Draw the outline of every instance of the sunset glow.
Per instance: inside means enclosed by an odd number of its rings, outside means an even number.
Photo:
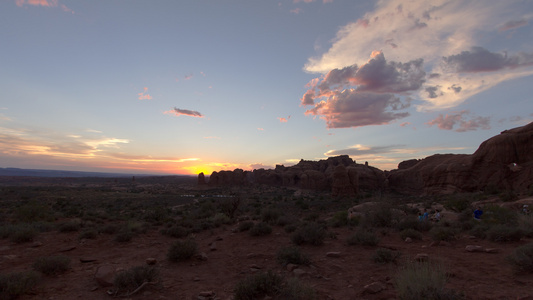
[[[396,168],[400,161],[442,153],[473,153],[481,142],[505,130],[533,122],[533,2],[516,0],[358,1],[256,1],[252,2],[119,0],[115,1],[0,0],[0,15],[4,22],[0,29],[0,82],[2,93],[0,100],[0,167],[158,174],[210,174],[214,171],[240,169],[273,168],[277,165],[291,166],[301,160],[318,160],[339,155],[349,155],[353,160],[387,170]]]

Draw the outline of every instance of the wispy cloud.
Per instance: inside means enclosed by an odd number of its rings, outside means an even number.
[[[63,4],[60,4],[58,0],[15,0],[15,4],[20,7],[22,7],[26,5],[38,6],[49,7],[58,7],[62,9],[63,11],[74,14],[74,11]]]
[[[173,109],[168,111],[163,112],[166,114],[172,114],[178,116],[182,115],[201,118],[205,117],[200,113],[201,112],[191,110],[176,108]]]
[[[140,100],[150,100],[152,99],[152,95],[151,97],[147,92],[148,88],[146,87],[144,87],[143,92],[139,93],[138,94],[139,97],[137,98]]]
[[[317,89],[309,90],[300,100],[303,105],[315,105],[315,109],[306,113],[321,114],[318,110],[325,106],[329,106],[328,102],[335,99],[341,86],[357,86],[356,91],[362,92],[365,88],[373,92],[390,93],[399,98],[407,92],[420,103],[417,108],[422,111],[455,107],[474,95],[487,90],[504,81],[533,74],[533,53],[499,53],[479,47],[480,37],[527,25],[530,12],[517,8],[524,4],[517,0],[503,2],[495,0],[480,1],[458,0],[442,0],[437,3],[426,1],[389,0],[376,2],[375,11],[368,12],[360,19],[346,25],[339,30],[329,50],[317,57],[310,58],[303,69],[308,72],[324,74],[323,82],[316,85]],[[380,64],[401,73],[398,77],[382,68],[385,73],[369,72],[366,83],[361,70],[364,66],[373,71]],[[377,51],[385,57],[394,57],[393,61],[376,60],[372,65],[367,60],[369,54]],[[385,125],[387,119],[398,118],[389,115],[385,122],[361,121],[352,124],[344,122],[348,126],[362,126],[380,123]],[[330,87],[336,85],[337,89],[330,95],[320,84]],[[329,97],[324,103],[314,103],[318,97]],[[327,120],[332,117],[325,112],[321,115]],[[335,127],[335,122],[329,122],[327,127]]]
[[[283,117],[278,117],[278,120],[283,123],[289,122],[287,121],[291,118],[290,114],[287,118]]]
[[[432,120],[427,123],[430,126],[437,125],[439,129],[448,130],[453,130],[458,132],[462,132],[475,130],[480,129],[490,129],[490,117],[486,117],[474,116],[470,117],[470,112],[466,110],[453,113],[444,115],[440,114],[436,119]]]

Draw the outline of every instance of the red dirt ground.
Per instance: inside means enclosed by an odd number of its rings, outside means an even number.
[[[144,264],[148,257],[156,258],[161,277],[162,287],[147,286],[128,299],[196,299],[201,291],[214,291],[217,299],[226,300],[232,299],[233,289],[237,282],[256,271],[253,266],[261,268],[260,271],[273,270],[287,276],[294,276],[276,261],[276,253],[280,248],[291,244],[290,234],[285,232],[282,227],[275,226],[272,234],[264,237],[252,237],[246,232],[232,233],[236,225],[195,234],[200,252],[205,252],[209,258],[204,261],[195,259],[179,263],[171,263],[165,257],[171,243],[176,239],[164,236],[154,229],[138,236],[128,243],[119,243],[113,240],[114,235],[100,235],[97,239],[78,241],[78,233],[62,233],[54,232],[42,233],[35,239],[43,245],[33,248],[32,243],[14,244],[5,239],[0,241],[0,272],[29,270],[37,257],[62,254],[71,257],[71,269],[64,274],[53,277],[44,277],[32,294],[24,295],[19,299],[47,299],[51,300],[76,299],[112,299],[106,292],[108,288],[99,287],[93,277],[99,266],[109,265],[118,270]],[[383,235],[378,246],[396,249],[402,253],[401,260],[413,259],[417,253],[428,253],[430,260],[440,261],[445,267],[450,278],[447,287],[465,293],[467,299],[533,299],[533,274],[515,275],[506,258],[516,247],[528,243],[532,239],[523,239],[519,242],[501,244],[483,240],[477,240],[464,236],[446,246],[430,246],[431,240],[426,234],[423,240],[410,243],[402,241],[397,231],[378,231]],[[301,267],[307,272],[300,279],[318,291],[318,299],[397,299],[393,283],[398,269],[398,265],[373,263],[372,257],[377,247],[347,246],[344,241],[354,232],[348,228],[330,228],[329,231],[337,234],[337,239],[327,238],[323,246],[301,246],[302,251],[310,257],[312,265]],[[498,253],[472,253],[464,251],[467,244],[499,249]],[[364,286],[377,281],[385,283],[386,290],[373,294],[364,293]],[[327,257],[326,252],[340,252],[340,257]],[[91,258],[97,261],[86,263],[80,262],[80,258]],[[216,250],[211,250],[210,244],[215,242]]]

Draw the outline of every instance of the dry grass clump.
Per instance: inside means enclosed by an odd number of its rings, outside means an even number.
[[[355,245],[372,246],[376,246],[379,242],[379,237],[373,231],[359,230],[346,239],[346,243],[349,245]]]
[[[252,236],[262,236],[267,235],[272,233],[272,227],[266,223],[264,222],[258,222],[260,223],[256,223],[251,229],[250,227],[249,234]]]
[[[295,246],[288,246],[282,248],[278,250],[277,255],[277,261],[283,265],[291,264],[302,265],[309,265],[310,263],[308,256],[303,253],[302,252],[300,248]]]
[[[46,275],[56,275],[61,274],[67,271],[70,267],[70,258],[66,256],[62,255],[56,255],[58,256],[41,257],[36,260],[33,264],[33,269],[42,273]]]
[[[148,266],[136,266],[129,269],[125,270],[121,272],[116,275],[113,281],[115,287],[116,287],[118,295],[130,295],[140,288],[144,285],[157,282],[159,278],[159,274],[158,270],[154,267]]]
[[[0,299],[15,299],[29,292],[32,288],[36,286],[40,278],[39,274],[34,271],[26,271],[22,272],[16,272],[4,274],[0,274]]]
[[[306,244],[315,245],[322,245],[326,236],[326,229],[322,225],[312,222],[314,223],[308,223],[297,229],[293,234],[291,238],[292,242],[298,245]]]
[[[283,277],[271,271],[266,271],[268,272],[259,273],[248,276],[237,283],[234,289],[234,300],[251,300],[267,298],[270,299],[283,299],[306,300],[311,300],[316,299],[316,292],[311,288],[301,282],[297,278],[292,278],[287,280]]]
[[[507,258],[508,260],[513,266],[517,272],[526,272],[533,273],[533,243],[529,243],[519,247],[514,250]]]
[[[172,244],[167,253],[167,258],[169,261],[176,262],[187,260],[191,258],[198,253],[198,248],[197,244],[195,240],[190,238],[182,241],[180,239]]]
[[[441,264],[432,262],[410,262],[399,270],[395,282],[399,299],[412,300],[439,299],[462,299],[463,297],[455,292],[456,291],[446,289],[445,285],[447,281],[447,276],[444,269]]]
[[[374,254],[373,257],[373,261],[377,263],[383,263],[381,264],[390,263],[396,263],[401,254],[399,251],[392,250],[385,248],[378,248]]]

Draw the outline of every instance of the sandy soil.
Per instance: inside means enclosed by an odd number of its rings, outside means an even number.
[[[165,258],[170,245],[176,239],[164,236],[154,229],[138,236],[128,243],[119,243],[113,240],[114,236],[102,234],[95,239],[78,241],[78,233],[63,233],[55,232],[41,233],[35,240],[39,243],[14,244],[5,239],[0,241],[0,272],[28,270],[37,257],[62,254],[71,257],[71,269],[64,274],[53,277],[44,277],[32,294],[24,296],[20,299],[112,299],[106,292],[109,288],[100,287],[93,278],[98,266],[109,265],[118,270],[145,264],[148,257],[156,258],[161,277],[162,287],[147,286],[129,299],[197,299],[200,292],[213,291],[217,299],[230,300],[236,283],[254,272],[272,270],[286,276],[295,276],[276,261],[276,253],[280,248],[291,244],[290,234],[285,232],[282,227],[275,226],[272,234],[264,237],[252,237],[246,232],[232,232],[236,225],[195,234],[200,251],[207,253],[208,259],[204,261],[193,259],[187,262],[171,263]],[[448,288],[464,292],[468,299],[533,299],[533,274],[515,275],[505,257],[517,247],[532,241],[524,238],[520,242],[500,244],[484,240],[477,240],[464,236],[446,246],[431,246],[431,239],[426,234],[422,241],[407,243],[401,240],[397,230],[386,231],[379,231],[382,236],[378,246],[399,250],[402,255],[400,261],[412,259],[419,253],[427,253],[430,259],[442,262],[449,276]],[[299,278],[316,289],[320,299],[395,299],[394,279],[399,265],[373,263],[372,257],[377,247],[349,246],[344,242],[354,231],[349,228],[329,228],[338,238],[327,238],[323,246],[301,246],[302,251],[310,257],[312,265],[301,267],[306,273]],[[471,253],[465,251],[465,245],[478,245],[488,248],[498,248],[498,253]],[[375,294],[364,293],[364,286],[374,282],[384,283],[387,289]],[[325,256],[329,252],[341,252],[339,257]],[[96,261],[81,263],[80,258],[90,258]]]

